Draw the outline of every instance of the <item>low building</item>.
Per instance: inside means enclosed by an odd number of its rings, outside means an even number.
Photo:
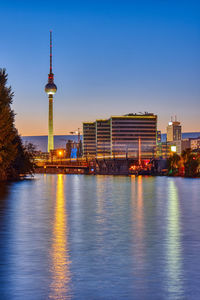
[[[183,151],[187,149],[191,148],[190,143],[190,139],[188,138],[186,139],[182,139],[181,144],[181,150]]]
[[[65,158],[66,158],[66,149],[64,148],[59,148],[51,150],[50,151],[50,158],[52,161],[55,160],[61,160]]]
[[[196,138],[190,138],[190,148],[193,150],[200,149],[200,137]]]
[[[161,131],[157,131],[157,144],[160,144],[162,141],[161,135]]]
[[[157,145],[157,149],[156,154],[157,152],[157,158],[160,158],[165,159],[169,157],[171,152],[170,146],[167,142],[163,142]]]
[[[182,151],[182,142],[181,140],[177,140],[175,141],[166,143],[170,146],[169,147],[170,151],[173,152],[178,153],[176,154],[181,155]]]

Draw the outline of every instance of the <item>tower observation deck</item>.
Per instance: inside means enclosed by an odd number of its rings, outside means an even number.
[[[50,71],[48,75],[48,82],[45,86],[45,91],[48,95],[49,101],[49,107],[48,126],[48,153],[49,151],[54,149],[54,144],[53,125],[53,96],[56,92],[57,91],[57,87],[54,82],[54,75],[52,72],[52,31],[50,31]]]

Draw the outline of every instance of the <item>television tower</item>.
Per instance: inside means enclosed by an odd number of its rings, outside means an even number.
[[[48,95],[49,101],[49,110],[48,129],[48,153],[49,151],[54,149],[54,145],[53,126],[53,95],[56,93],[57,89],[56,85],[54,83],[54,75],[52,72],[52,31],[50,31],[50,71],[48,75],[48,82],[45,87],[45,91]]]

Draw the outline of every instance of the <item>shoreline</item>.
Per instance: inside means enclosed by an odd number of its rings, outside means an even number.
[[[137,177],[139,176],[152,177],[162,177],[181,178],[187,178],[196,179],[200,179],[200,176],[190,177],[178,175],[176,176],[165,174],[161,174],[157,173],[157,174],[141,172],[137,173],[104,173],[86,172],[88,173],[80,172],[66,172],[66,171],[62,169],[50,170],[42,168],[41,167],[38,173],[36,170],[35,175],[39,174],[54,175],[58,174],[69,175],[90,175],[97,176],[95,175],[110,176],[131,176],[133,175]],[[42,169],[44,170],[41,170]]]

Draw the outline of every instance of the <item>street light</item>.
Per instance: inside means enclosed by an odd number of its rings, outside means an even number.
[[[63,156],[64,158],[64,153],[65,151],[61,149],[58,149],[57,151],[57,155],[60,159],[61,163],[62,161]]]

